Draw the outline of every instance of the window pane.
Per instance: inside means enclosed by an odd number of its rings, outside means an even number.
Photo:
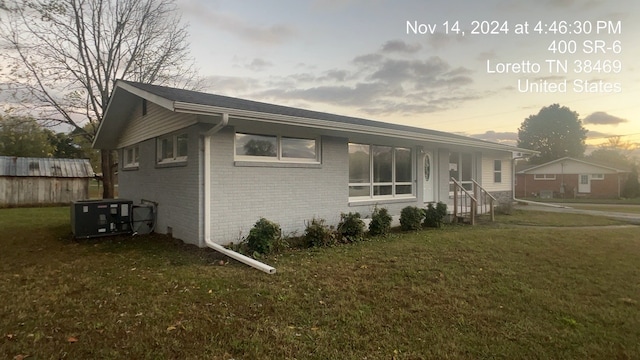
[[[126,151],[125,162],[126,164],[130,164],[134,163],[134,152],[133,148],[128,148]]]
[[[459,153],[455,152],[451,152],[449,158],[449,177],[458,180],[460,180],[459,176],[458,167],[459,157]]]
[[[502,165],[502,161],[500,160],[494,160],[494,171],[501,171],[502,166],[500,165]]]
[[[173,138],[171,137],[166,137],[168,138],[163,138],[161,141],[161,158],[164,159],[171,159],[174,157],[173,154]]]
[[[372,146],[373,160],[373,176],[374,182],[392,182],[392,148],[385,146],[376,146]]]
[[[370,188],[369,184],[364,186],[349,186],[349,197],[366,196],[370,196]]]
[[[349,144],[349,183],[370,183],[370,168],[369,145],[357,144]]]
[[[501,172],[495,172],[494,175],[494,182],[497,183],[501,183]]]
[[[316,160],[316,140],[312,139],[308,139],[290,138],[282,137],[281,141],[282,151],[282,158],[296,158]]]
[[[392,195],[392,186],[390,185],[384,185],[382,186],[374,186],[374,196],[377,195]]]
[[[463,181],[470,181],[472,178],[472,155],[469,153],[462,153],[461,156],[461,166],[462,170],[461,179]]]
[[[395,154],[396,182],[410,182],[412,177],[411,156],[411,150],[407,148],[395,148]]]
[[[138,163],[139,161],[139,147],[136,146],[134,149],[134,163]]]
[[[236,155],[260,156],[273,157],[277,157],[277,138],[274,136],[267,136],[236,133]]]
[[[177,136],[177,157],[186,157],[188,154],[188,135],[186,134],[182,134]]]
[[[412,194],[412,186],[410,185],[396,185],[396,195],[411,194]]]

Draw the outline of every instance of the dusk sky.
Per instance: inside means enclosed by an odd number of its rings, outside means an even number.
[[[178,5],[191,34],[191,49],[209,92],[345,115],[465,134],[489,140],[515,143],[518,128],[524,119],[546,106],[557,103],[579,113],[592,144],[605,141],[607,136],[623,135],[623,141],[640,142],[639,109],[640,70],[637,65],[640,57],[640,4],[633,0],[603,1],[550,0],[519,2],[500,0],[478,1],[363,1],[359,0],[271,1],[234,1],[178,0]]]

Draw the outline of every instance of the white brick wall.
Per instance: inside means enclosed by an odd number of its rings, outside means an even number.
[[[234,135],[233,128],[227,128],[214,135],[212,145],[212,200],[212,211],[211,224],[213,241],[222,244],[237,242],[247,235],[252,226],[261,216],[279,224],[286,235],[297,230],[297,235],[302,235],[306,222],[314,217],[326,219],[330,223],[337,223],[341,211],[347,211],[348,191],[348,160],[347,140],[330,137],[322,137],[322,163],[319,168],[299,167],[275,167],[270,164],[264,166],[234,166]]]
[[[124,170],[120,166],[119,177],[119,198],[134,200],[134,205],[142,199],[158,202],[156,232],[165,234],[171,226],[173,236],[186,242],[202,246],[199,242],[202,236],[199,221],[201,217],[200,205],[201,191],[200,178],[198,174],[200,141],[198,127],[194,126],[184,129],[188,134],[188,158],[185,166],[165,167],[157,167],[156,162],[156,140],[154,139],[144,141],[139,144],[139,168],[135,170]]]

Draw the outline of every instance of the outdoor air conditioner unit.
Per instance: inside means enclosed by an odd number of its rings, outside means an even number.
[[[88,238],[121,234],[128,234],[132,233],[131,222],[132,224],[132,201],[120,199],[106,199],[104,200],[90,200],[76,201],[71,204],[71,220],[72,232],[76,238]]]

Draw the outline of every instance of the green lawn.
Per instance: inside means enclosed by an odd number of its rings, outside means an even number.
[[[70,238],[68,208],[40,208],[32,209],[0,209],[0,337],[0,357],[10,359],[20,356],[43,359],[375,359],[640,359],[640,228],[581,229],[573,226],[554,229],[524,228],[508,224],[532,224],[530,211],[497,218],[504,225],[451,226],[444,229],[392,235],[387,238],[324,249],[291,250],[263,260],[277,267],[277,275],[268,275],[222,257],[215,252],[188,246],[163,236],[121,237],[77,241]],[[538,224],[563,223],[561,213],[535,214]],[[594,225],[594,218],[584,216],[570,220]]]

